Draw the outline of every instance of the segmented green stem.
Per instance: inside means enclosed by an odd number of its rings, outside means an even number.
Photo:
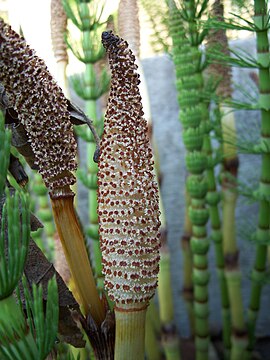
[[[93,156],[96,149],[96,145],[95,140],[89,129],[86,130],[89,132],[89,141],[87,144],[87,160],[88,158],[87,168],[89,183],[89,193],[88,197],[89,203],[89,223],[88,234],[93,241],[93,250],[94,260],[95,276],[102,282],[102,279],[101,252],[99,246],[98,222],[97,207],[97,176],[98,168],[97,164],[93,160]],[[85,75],[85,82],[86,86],[90,90],[95,87],[96,77],[93,64],[86,64]],[[86,101],[86,113],[93,121],[93,125],[97,127],[97,107],[96,100],[94,100],[89,97]],[[102,283],[98,285],[98,286],[102,288]]]
[[[252,277],[251,295],[248,312],[248,353],[250,359],[253,348],[255,341],[255,333],[257,317],[260,305],[262,286],[262,278],[264,277],[267,258],[267,243],[269,243],[270,211],[269,197],[270,193],[270,151],[262,153],[262,163],[260,183],[258,195],[260,200],[259,205],[259,210],[258,225],[256,235],[257,244],[256,249],[256,254]],[[269,55],[268,24],[266,20],[267,16],[267,2],[264,0],[254,0],[254,24],[256,25],[257,51],[257,60],[260,65],[259,70],[259,90],[260,92],[259,103],[261,110],[261,140],[269,141],[270,133],[270,94]]]
[[[189,319],[190,331],[192,336],[194,335],[195,329],[194,327],[195,325],[193,302],[194,288],[193,290],[192,272],[193,264],[191,247],[190,246],[190,242],[192,235],[192,225],[189,216],[188,211],[190,204],[190,197],[186,188],[185,193],[185,200],[186,204],[185,209],[184,234],[181,238],[181,243],[183,254],[183,296],[186,303],[187,310]]]
[[[214,242],[215,248],[216,265],[221,295],[222,315],[222,331],[225,356],[228,360],[231,346],[231,329],[230,306],[228,288],[224,270],[225,266],[225,262],[223,250],[223,240],[220,216],[218,206],[221,197],[217,191],[214,170],[214,164],[212,156],[212,144],[208,133],[204,139],[204,149],[208,157],[208,167],[206,172],[207,176],[207,187],[208,185],[207,201],[209,208],[210,221],[212,229],[211,236]]]
[[[195,314],[195,330],[196,360],[208,359],[209,334],[208,313],[208,283],[209,279],[207,253],[209,246],[209,242],[207,235],[206,225],[208,220],[208,211],[206,207],[206,195],[207,189],[204,172],[207,165],[207,158],[205,154],[202,150],[204,133],[205,133],[204,125],[208,117],[208,112],[206,103],[202,101],[203,81],[201,64],[202,60],[201,52],[199,46],[202,39],[199,35],[196,23],[196,18],[197,6],[194,1],[185,1],[182,13],[185,23],[183,24],[178,15],[174,3],[171,7],[171,31],[173,42],[173,52],[176,69],[178,97],[180,108],[180,117],[183,127],[183,140],[187,151],[186,160],[186,165],[189,172],[187,183],[191,201],[191,205],[189,209],[189,215],[192,225],[192,230],[191,247],[193,255],[194,310]],[[186,38],[184,25],[188,34],[188,38]]]
[[[220,80],[216,90],[217,95],[221,98],[216,110],[217,117],[222,133],[223,172],[222,191],[223,225],[221,234],[220,231],[220,221],[218,221],[219,234],[217,236],[221,240],[219,244],[216,243],[216,248],[221,254],[216,256],[217,267],[222,267],[222,274],[220,278],[221,293],[222,295],[223,340],[225,349],[225,355],[228,359],[230,355],[231,342],[233,346],[232,353],[232,357],[240,356],[246,336],[246,330],[244,320],[243,302],[241,291],[241,275],[238,266],[238,253],[235,232],[235,209],[237,198],[236,179],[237,175],[238,163],[236,148],[236,130],[235,125],[234,112],[229,109],[223,109],[223,105],[224,99],[230,99],[232,95],[231,80],[231,67],[216,63],[215,60],[209,65],[209,72],[215,80]],[[210,32],[208,46],[210,50],[218,49],[221,55],[229,56],[228,40],[225,29],[215,29],[213,33]],[[215,0],[212,10],[212,15],[221,22],[224,21],[224,8],[222,0]],[[232,328],[231,341],[230,340],[231,327],[230,322],[230,306],[231,308]],[[224,276],[224,267],[225,269],[225,279]]]

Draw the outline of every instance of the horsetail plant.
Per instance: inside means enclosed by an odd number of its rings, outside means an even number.
[[[264,0],[254,0],[254,29],[256,33],[257,55],[257,65],[259,69],[259,88],[260,94],[258,103],[261,113],[261,138],[259,148],[262,158],[262,163],[260,183],[257,195],[259,202],[259,210],[257,231],[255,237],[257,245],[256,248],[256,255],[252,275],[251,295],[249,304],[248,317],[248,358],[252,358],[252,352],[255,342],[255,333],[257,317],[260,306],[261,294],[263,283],[263,279],[265,275],[267,258],[267,247],[270,242],[269,232],[270,226],[270,206],[269,197],[270,193],[269,189],[270,177],[270,153],[269,142],[270,130],[269,126],[270,122],[270,108],[269,104],[270,94],[270,76],[269,71],[270,67],[269,54],[269,41],[268,37],[269,21],[269,10],[267,10],[267,2]],[[267,144],[267,146],[262,145]]]
[[[154,294],[157,283],[160,241],[158,189],[154,179],[154,170],[151,149],[147,131],[147,124],[143,117],[142,105],[138,87],[139,81],[139,76],[136,72],[135,57],[129,49],[127,42],[110,32],[102,32],[102,42],[107,52],[112,73],[111,88],[107,110],[105,115],[104,132],[101,141],[98,180],[99,178],[98,207],[100,228],[101,248],[103,259],[104,284],[109,296],[115,303],[116,329],[115,360],[128,359],[134,360],[144,359],[145,325],[146,310],[150,300]]]
[[[149,96],[143,69],[140,59],[140,44],[141,46],[140,28],[139,9],[138,0],[120,0],[118,10],[118,30],[119,36],[125,39],[128,43],[131,50],[135,56],[136,65],[139,67],[137,71],[140,76],[140,80],[139,89],[142,99],[142,103],[144,114],[145,119],[147,120],[150,140],[153,145],[153,150],[157,151],[157,147],[155,147],[154,140],[152,136],[152,123]],[[155,161],[155,167],[159,163]]]
[[[152,359],[161,360],[163,356],[162,347],[160,343],[161,333],[161,325],[158,310],[153,298],[149,304],[146,316],[145,333],[145,351],[147,359]]]
[[[44,291],[41,285],[32,284],[32,293],[31,295],[25,276],[22,280],[26,305],[27,319],[27,324],[31,330],[32,334],[34,334],[36,346],[38,351],[38,356],[33,358],[41,360],[45,359],[52,349],[55,343],[58,330],[58,320],[59,314],[58,299],[57,284],[55,276],[48,281],[46,290],[47,296],[45,308],[43,303],[44,301],[43,295]]]
[[[108,91],[110,81],[105,68],[101,72],[100,77],[98,77],[94,65],[104,58],[105,54],[104,50],[99,40],[104,25],[100,19],[104,8],[95,0],[88,1],[80,0],[71,1],[69,0],[63,0],[63,6],[69,20],[70,19],[80,32],[81,37],[78,41],[73,41],[70,35],[66,38],[68,48],[72,51],[76,58],[86,66],[83,74],[74,74],[71,78],[71,84],[76,93],[81,99],[85,101],[85,113],[93,120],[93,124],[97,129],[100,136],[103,128],[103,119],[99,115],[97,102],[100,97]],[[95,140],[91,132],[87,129],[77,127],[76,132],[83,140],[87,142],[87,170],[80,168],[77,173],[77,177],[89,191],[88,195],[89,203],[89,226],[87,230],[87,234],[92,240],[92,248],[95,276],[98,282],[98,287],[102,288],[103,279],[101,269],[101,254],[99,244],[97,204],[97,179],[98,165],[92,160],[96,147]]]
[[[188,313],[190,330],[191,334],[194,334],[194,315],[193,300],[194,290],[192,276],[193,261],[192,257],[192,253],[191,249],[190,242],[192,235],[192,224],[189,215],[188,210],[190,206],[190,198],[186,185],[185,190],[185,210],[184,229],[183,234],[181,238],[181,245],[183,252],[183,263],[184,261],[183,270],[183,295]],[[187,39],[184,30],[182,21],[183,21],[178,10],[173,0],[169,4],[169,23],[170,35],[171,35],[174,48],[173,49],[173,55],[174,60],[176,62],[177,50],[187,45]],[[176,77],[178,77],[178,67],[179,66],[175,65]]]
[[[244,25],[237,21],[233,21],[221,23],[214,22],[215,27],[219,28],[245,30],[256,33],[257,53],[257,59],[253,58],[248,54],[243,51],[240,54],[235,52],[236,57],[223,56],[216,52],[214,54],[218,61],[226,62],[231,65],[246,68],[257,68],[259,71],[259,76],[258,85],[260,93],[257,103],[243,103],[231,100],[227,101],[229,107],[233,106],[239,109],[260,110],[261,114],[261,137],[259,143],[251,146],[247,145],[241,149],[246,153],[261,154],[262,158],[262,164],[260,182],[258,190],[253,192],[251,196],[258,200],[259,204],[259,209],[257,230],[254,236],[256,243],[256,250],[255,261],[252,273],[251,293],[248,314],[248,344],[246,348],[246,332],[241,331],[241,329],[237,332],[236,353],[235,359],[244,354],[245,358],[251,359],[256,337],[256,322],[260,306],[261,294],[266,271],[267,251],[267,247],[269,243],[269,231],[270,221],[269,214],[270,210],[269,205],[269,161],[269,148],[268,144],[269,130],[269,85],[270,81],[269,74],[269,43],[268,39],[269,19],[269,13],[267,9],[267,2],[258,0],[254,2],[254,22],[246,21]],[[236,308],[235,313],[236,318],[241,316],[239,323],[243,325],[244,320],[242,315]],[[236,293],[239,292],[239,285],[235,284]],[[229,143],[230,147],[232,143],[230,139]]]
[[[66,97],[70,100],[70,92],[68,79],[67,72],[67,68],[69,60],[66,41],[67,25],[68,21],[66,13],[64,9],[62,0],[51,0],[51,19],[50,23],[51,29],[51,36],[52,46],[54,57],[56,61],[57,69],[56,79]],[[72,189],[76,195],[77,193],[77,183],[72,186]],[[74,198],[75,206],[77,206],[76,202],[77,198]]]
[[[154,52],[157,53],[167,53],[171,51],[171,45],[169,33],[169,13],[167,5],[167,1],[156,2],[154,7],[152,0],[139,0],[142,7],[147,15],[147,19],[152,29],[150,37],[150,43]]]
[[[231,358],[237,358],[238,346],[239,333],[245,334],[245,327],[242,294],[241,293],[241,275],[238,265],[238,254],[235,231],[235,209],[237,196],[236,185],[236,179],[238,164],[238,159],[236,151],[236,141],[234,113],[231,109],[225,108],[224,101],[232,98],[231,77],[231,67],[220,63],[215,63],[215,58],[211,56],[211,51],[217,47],[224,55],[229,55],[228,41],[225,29],[215,29],[209,32],[208,43],[208,54],[210,59],[210,63],[208,69],[209,74],[217,83],[216,93],[218,98],[217,108],[215,112],[217,115],[217,126],[222,129],[222,142],[223,146],[222,151],[223,164],[222,179],[222,225],[219,215],[217,205],[209,203],[210,209],[210,216],[213,228],[212,233],[212,237],[215,243],[216,261],[220,285],[222,310],[223,343],[226,358],[230,357],[231,339],[233,345]],[[222,1],[216,0],[213,5],[212,10],[212,16],[220,22],[224,21],[224,7]],[[216,190],[215,177],[213,172],[208,174],[209,182],[211,192]]]
[[[207,32],[199,30],[196,20],[201,17],[207,6],[207,0],[200,5],[194,1],[184,1],[182,9],[178,10],[174,2],[170,1],[171,33],[173,44],[173,57],[176,69],[178,100],[180,108],[179,116],[183,127],[183,141],[187,151],[186,158],[186,166],[189,173],[187,180],[187,188],[190,198],[189,216],[192,224],[191,248],[193,255],[194,312],[195,316],[195,344],[197,360],[208,359],[209,335],[208,312],[208,284],[209,278],[207,254],[209,246],[206,226],[209,214],[206,205],[207,184],[205,174],[207,166],[207,156],[203,148],[203,144],[206,137],[206,131],[208,127],[208,112],[207,105],[202,96],[204,85],[202,72],[203,68],[202,53],[199,47]]]
[[[73,201],[74,195],[69,186],[75,183],[75,178],[72,172],[76,170],[77,165],[75,160],[76,152],[76,144],[72,129],[66,99],[49,72],[43,60],[39,59],[31,49],[26,44],[25,40],[14,31],[4,21],[0,19],[0,79],[10,97],[11,106],[17,111],[19,123],[25,128],[32,150],[35,156],[35,162],[46,185],[49,189],[55,222],[70,268],[82,308],[86,315],[91,315],[99,326],[105,318],[105,312],[97,291],[84,242],[82,231],[74,210]]]

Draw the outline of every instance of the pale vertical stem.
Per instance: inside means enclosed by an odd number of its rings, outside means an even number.
[[[57,81],[59,84],[59,85],[63,91],[63,92],[68,99],[70,98],[70,94],[68,82],[67,71],[68,62],[63,60],[57,62]]]
[[[158,290],[159,304],[160,319],[162,324],[168,324],[173,321],[173,306],[172,291],[171,284],[170,261],[170,255],[168,249],[163,245],[160,252],[160,259],[159,268],[160,266],[158,281],[159,285],[157,289]]]
[[[236,146],[236,131],[234,113],[229,109],[224,109],[221,104],[220,108],[223,145],[224,167],[222,177],[222,197],[223,225],[222,230],[223,244],[223,248],[225,264],[225,275],[228,291],[231,316],[231,328],[232,326],[231,342],[232,348],[230,357],[235,359],[240,354],[244,355],[246,339],[246,326],[244,316],[243,300],[241,290],[241,272],[239,268],[238,259],[239,255],[235,230],[236,226],[235,221],[235,212],[238,194],[236,181],[238,168],[238,160]]]
[[[160,342],[161,334],[161,328],[160,315],[157,307],[153,299],[151,299],[148,306],[147,311],[146,317],[145,334],[145,350],[147,359],[152,360],[159,360],[163,359],[163,351],[162,346]]]
[[[235,239],[235,205],[237,198],[237,194],[235,190],[228,189],[224,188],[223,191],[223,233],[224,247],[223,245],[225,260],[225,275],[227,282],[228,291],[230,302],[232,329],[232,342],[231,359],[236,359],[239,354],[244,357],[245,346],[242,344],[246,344],[246,326],[244,318],[243,301],[241,290],[241,273],[238,264],[238,251]]]
[[[220,198],[219,194],[216,188],[216,183],[213,163],[212,152],[212,146],[209,134],[204,136],[204,150],[207,155],[208,159],[208,168],[206,172],[207,176],[207,201],[209,208],[209,212],[212,231],[211,236],[213,240],[215,248],[215,258],[221,296],[222,314],[222,328],[223,342],[225,350],[225,357],[228,358],[231,345],[230,339],[231,335],[230,314],[229,305],[230,307],[228,289],[224,271],[225,266],[225,262],[223,249],[222,245],[223,241],[221,223],[218,206]]]
[[[145,355],[145,327],[146,309],[130,310],[121,309],[115,308],[116,328],[115,356],[115,360],[143,360]]]

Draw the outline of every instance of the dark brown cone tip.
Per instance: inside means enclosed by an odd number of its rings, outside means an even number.
[[[116,48],[119,43],[124,40],[117,35],[113,35],[115,34],[111,31],[113,30],[108,30],[110,31],[104,31],[102,34],[102,43],[107,52],[108,50],[109,52],[110,48]],[[127,44],[126,41],[125,43]]]
[[[108,31],[104,31],[102,34],[102,42],[103,46],[107,49],[109,45],[119,40],[119,37],[114,35],[112,31],[112,30]]]

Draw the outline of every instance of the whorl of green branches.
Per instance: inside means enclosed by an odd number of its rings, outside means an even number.
[[[163,52],[167,53],[171,51],[171,46],[169,32],[169,23],[168,18],[169,20],[168,8],[165,3],[161,1],[153,3],[153,1],[149,0],[140,0],[140,2],[147,15],[149,24],[150,24],[152,32],[151,31],[150,43],[154,51],[154,52],[158,53]]]
[[[90,0],[89,1],[75,0],[69,1],[71,0],[62,0],[63,6],[68,18],[72,21],[77,28],[82,31],[91,31],[96,29],[102,24],[100,20],[103,11],[104,5],[99,8],[98,2]],[[90,17],[90,8],[91,6],[91,12],[98,15],[95,17]]]
[[[104,26],[100,19],[101,18],[104,6],[98,7],[98,1],[92,1],[86,2],[78,0],[73,1],[67,0],[63,0],[63,6],[67,16],[80,31],[81,31],[82,35],[81,41],[77,42],[73,41],[68,33],[66,36],[67,47],[70,49],[78,60],[86,64],[93,64],[103,58],[105,53],[100,41],[100,35]]]
[[[77,95],[84,100],[97,100],[106,92],[109,87],[110,82],[110,78],[108,75],[107,70],[103,69],[99,78],[96,77],[92,79],[92,86],[87,86],[87,79],[85,79],[84,75],[73,75],[71,78],[71,82],[74,89]],[[94,63],[96,62],[95,60]]]

